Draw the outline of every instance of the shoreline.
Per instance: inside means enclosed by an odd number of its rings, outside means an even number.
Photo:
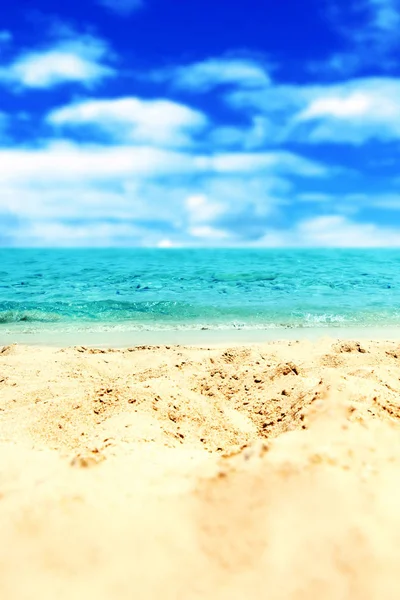
[[[323,339],[340,340],[350,340],[355,339],[385,341],[395,341],[400,340],[400,327],[389,327],[326,327],[259,329],[234,329],[230,330],[218,329],[196,330],[131,330],[123,331],[119,330],[95,331],[48,331],[39,332],[17,331],[0,332],[0,346],[15,344],[46,347],[67,347],[80,345],[103,348],[125,348],[145,345],[156,346],[160,345],[207,346],[223,346],[227,345],[238,346],[256,345],[270,342],[299,341],[305,340],[316,342]]]

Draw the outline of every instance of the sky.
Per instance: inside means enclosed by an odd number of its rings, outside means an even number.
[[[400,247],[400,35],[400,0],[83,0],[57,4],[50,0],[17,0],[0,6],[0,247],[88,247],[133,246],[156,247]]]

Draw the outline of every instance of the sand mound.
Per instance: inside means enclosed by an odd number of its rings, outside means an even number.
[[[0,354],[0,528],[2,532],[0,596],[9,599],[97,598],[101,600],[137,598],[290,599],[397,599],[399,586],[400,530],[398,473],[400,465],[400,348],[397,343],[286,342],[243,348],[142,347],[123,350],[101,350],[80,347],[60,350],[14,347]]]

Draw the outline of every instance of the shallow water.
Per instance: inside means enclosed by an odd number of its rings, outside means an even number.
[[[152,331],[163,330],[321,328],[361,328],[400,327],[400,250],[157,250],[153,249],[67,250],[21,250],[1,249],[0,254],[0,333],[23,332],[27,333],[93,331]]]

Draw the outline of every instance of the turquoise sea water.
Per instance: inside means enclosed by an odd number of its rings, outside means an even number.
[[[0,335],[14,331],[36,332],[53,330],[62,331],[152,330],[257,329],[333,327],[377,327],[400,326],[400,250],[157,250],[153,249],[89,250],[19,250],[1,249],[0,254]]]

